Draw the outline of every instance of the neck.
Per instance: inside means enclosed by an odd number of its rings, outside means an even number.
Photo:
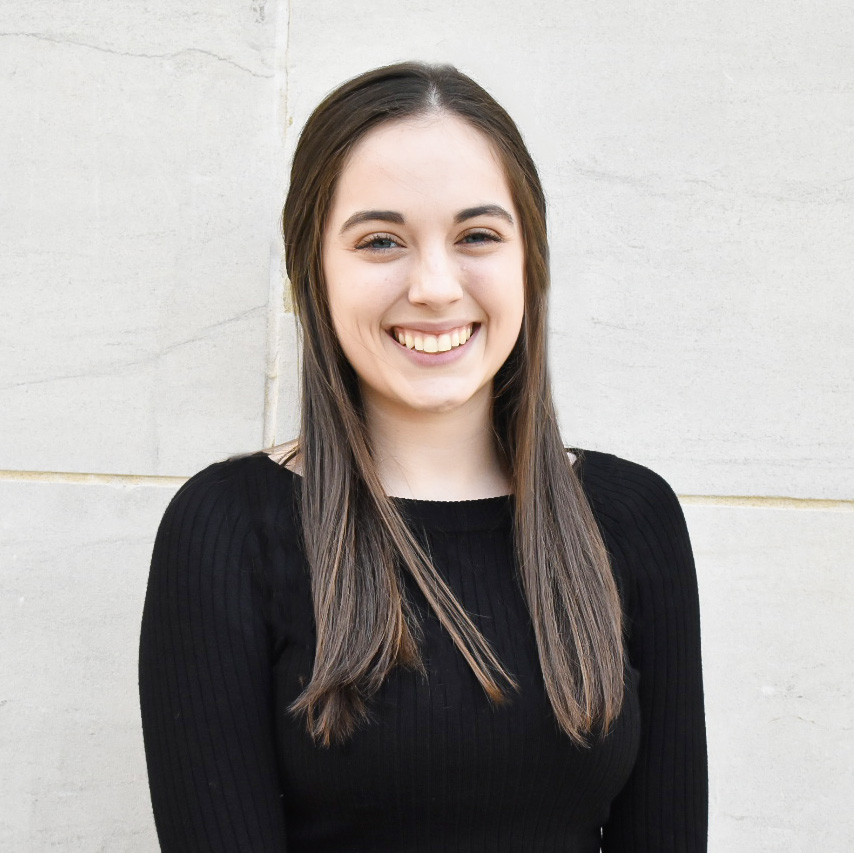
[[[477,499],[510,493],[510,482],[501,464],[492,433],[491,420],[491,388],[485,388],[483,394],[454,411],[439,413],[396,409],[368,399],[364,400],[369,433],[377,469],[387,494],[398,497],[450,501]]]

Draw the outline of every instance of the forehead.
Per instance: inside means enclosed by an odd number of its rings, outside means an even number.
[[[345,211],[353,206],[403,209],[429,203],[460,209],[477,204],[492,202],[512,206],[512,200],[503,165],[493,144],[481,131],[455,115],[439,114],[387,122],[368,132],[355,146],[344,165],[333,198],[332,217],[350,215]]]

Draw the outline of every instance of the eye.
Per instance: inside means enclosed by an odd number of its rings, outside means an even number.
[[[356,245],[356,250],[364,250],[381,252],[400,247],[398,239],[392,235],[384,233],[370,235]]]
[[[466,233],[460,242],[467,245],[480,245],[488,243],[494,243],[503,242],[503,238],[491,231],[479,230]]]

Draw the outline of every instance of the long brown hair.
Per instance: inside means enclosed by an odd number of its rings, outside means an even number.
[[[583,744],[594,731],[606,732],[620,710],[623,692],[623,647],[620,603],[604,542],[561,440],[548,376],[546,336],[549,275],[545,200],[537,170],[514,122],[487,92],[456,68],[407,62],[372,70],[343,84],[320,102],[303,129],[295,153],[283,217],[286,263],[302,333],[301,424],[297,445],[303,476],[300,493],[304,545],[310,569],[317,636],[312,678],[289,710],[306,716],[309,733],[322,744],[346,739],[367,715],[367,702],[396,664],[425,671],[419,653],[420,630],[404,595],[400,571],[409,571],[492,702],[502,703],[509,689],[519,689],[439,574],[384,491],[374,464],[357,378],[334,334],[321,261],[322,235],[338,178],[355,143],[381,123],[438,111],[459,116],[481,131],[499,153],[521,222],[525,247],[525,308],[522,329],[511,354],[494,379],[493,431],[515,495],[515,544],[519,569],[533,624],[547,693],[558,723],[575,742]]]

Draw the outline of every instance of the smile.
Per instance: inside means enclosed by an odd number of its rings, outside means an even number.
[[[477,324],[468,324],[435,334],[431,334],[420,330],[409,329],[404,327],[393,327],[390,333],[401,345],[411,350],[427,353],[443,353],[464,345],[470,339]]]

